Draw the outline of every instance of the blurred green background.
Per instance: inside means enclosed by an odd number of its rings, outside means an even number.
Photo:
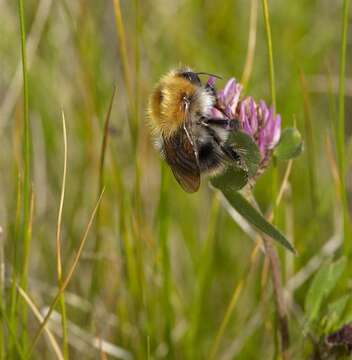
[[[105,190],[100,208],[72,278],[65,292],[69,357],[73,359],[107,358],[138,359],[207,359],[213,349],[213,359],[273,359],[279,354],[276,318],[268,265],[260,251],[253,257],[256,233],[234,220],[204,180],[198,194],[190,195],[183,192],[153,147],[146,117],[146,105],[152,88],[162,74],[180,64],[221,75],[225,80],[216,82],[220,88],[230,76],[242,80],[247,57],[250,30],[255,36],[253,63],[244,93],[270,103],[268,55],[261,1],[237,0],[153,0],[115,1],[24,0],[26,30],[31,152],[31,180],[33,196],[32,238],[28,249],[24,248],[20,228],[23,197],[23,107],[20,30],[17,1],[0,0],[0,225],[3,231],[1,239],[1,354],[3,358],[20,358],[20,349],[27,351],[38,329],[38,322],[13,285],[13,279],[21,273],[27,279],[22,284],[39,309],[45,312],[57,292],[56,247],[55,243],[64,161],[64,143],[61,111],[65,113],[68,145],[67,178],[61,230],[63,275],[68,273],[103,183]],[[341,244],[342,214],[336,165],[334,128],[337,121],[337,99],[342,20],[342,1],[314,0],[287,1],[271,0],[269,4],[277,94],[277,110],[282,116],[284,127],[296,124],[305,141],[305,151],[294,163],[282,202],[275,212],[275,223],[296,247],[299,255],[293,256],[279,249],[283,280],[289,300],[290,353],[294,359],[308,358],[324,332],[335,330],[349,319],[345,312],[326,330],[322,325],[329,303],[348,293],[351,284],[346,274],[325,301],[313,325],[309,325],[304,305],[312,275],[325,261],[343,254],[351,256]],[[271,167],[259,180],[254,191],[262,210],[266,212],[273,205],[287,165],[281,162],[274,172]],[[346,160],[350,166],[351,70],[351,36],[347,48],[346,101]],[[116,90],[111,112],[103,179],[99,173],[104,124],[114,86]],[[50,343],[43,334],[34,350],[33,359],[56,358]],[[62,350],[60,316],[62,309],[58,304],[48,325]],[[235,292],[236,298],[223,333],[219,328]],[[22,266],[26,256],[29,269]],[[214,344],[220,331],[218,346]],[[349,174],[347,188],[351,186]]]

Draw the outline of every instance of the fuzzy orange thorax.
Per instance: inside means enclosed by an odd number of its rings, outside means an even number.
[[[160,133],[165,137],[171,137],[182,125],[186,119],[186,99],[192,99],[195,95],[197,88],[196,86],[185,79],[172,73],[162,78],[151,96],[149,113],[152,125],[156,131]]]

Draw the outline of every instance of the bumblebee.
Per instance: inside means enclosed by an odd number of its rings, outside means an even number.
[[[208,83],[203,85],[198,75],[212,75],[205,73],[197,73],[188,68],[180,68],[171,71],[162,77],[152,93],[149,102],[148,113],[152,130],[155,136],[157,148],[160,152],[170,167],[176,179],[185,191],[191,193],[195,192],[199,189],[201,174],[216,175],[222,172],[230,161],[238,166],[242,166],[241,156],[231,145],[226,142],[231,131],[238,131],[238,121],[234,119],[211,117],[211,108],[217,108],[217,97],[215,88]]]

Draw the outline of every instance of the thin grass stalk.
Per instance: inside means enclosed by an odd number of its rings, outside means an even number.
[[[24,175],[24,179],[23,183],[24,189],[24,206],[24,215],[24,226],[28,224],[29,211],[30,191],[30,138],[29,115],[29,104],[28,81],[27,67],[26,54],[26,35],[25,22],[24,5],[23,0],[18,0],[18,8],[20,24],[21,44],[22,73],[23,79],[23,118],[24,122],[23,143]]]
[[[338,117],[337,136],[337,143],[338,163],[341,186],[341,191],[343,206],[343,222],[344,244],[344,251],[347,256],[351,250],[350,227],[350,222],[346,189],[346,182],[345,178],[346,174],[345,145],[345,82],[346,60],[347,37],[349,14],[349,8],[350,0],[343,0],[342,21],[341,37],[340,58],[339,85]]]
[[[99,280],[104,278],[102,265],[98,256],[101,250],[101,245],[102,241],[101,236],[102,221],[101,208],[99,208],[97,213],[95,245],[94,246],[94,253],[97,257],[94,263],[92,272],[90,290],[90,299],[94,300],[96,296],[98,291],[97,286]],[[103,132],[103,137],[101,146],[99,168],[98,194],[100,194],[105,186],[105,174],[104,172],[106,153],[108,143],[109,133],[110,120],[113,103],[116,91],[116,87],[114,87],[112,95],[109,104],[108,110],[105,117]]]
[[[120,0],[112,0],[114,9],[116,30],[118,38],[118,47],[121,59],[122,65],[122,71],[125,84],[127,91],[127,93],[129,104],[130,109],[131,107],[132,91],[131,80],[130,76],[131,70],[129,64],[125,31],[125,28],[121,11]],[[134,120],[134,117],[130,115],[129,118],[129,126],[132,140],[135,145],[136,139],[136,124]]]
[[[141,191],[142,171],[143,156],[142,147],[139,146],[140,130],[139,132],[140,116],[140,108],[141,104],[140,93],[141,76],[140,41],[141,25],[140,4],[140,0],[135,0],[135,44],[134,48],[135,60],[135,77],[133,95],[134,99],[133,116],[135,122],[134,125],[135,137],[134,148],[137,155],[135,161],[135,175],[134,198],[134,211],[136,222],[135,233],[135,237],[137,241],[136,246],[136,253],[138,268],[138,272],[140,284],[140,298],[146,301],[145,296],[147,291],[145,288],[145,265],[144,267],[145,257],[143,252],[144,238],[142,229],[145,228],[143,212],[143,204]],[[150,328],[149,317],[147,313],[146,320],[146,330],[148,334]]]
[[[234,310],[240,295],[244,286],[245,281],[243,278],[236,286],[232,296],[229,304],[226,310],[225,315],[222,321],[219,329],[216,335],[215,339],[211,348],[210,353],[209,360],[211,360],[216,359],[216,355],[217,353],[226,328],[228,324],[232,314]],[[248,271],[247,274],[249,273]]]
[[[162,269],[161,267],[163,281],[162,296],[162,303],[164,318],[164,335],[165,341],[168,347],[169,355],[172,358],[173,350],[172,337],[171,333],[173,320],[173,315],[171,303],[171,277],[170,260],[168,244],[168,228],[169,224],[168,205],[168,170],[164,162],[161,162],[161,178],[159,202],[158,216],[159,222],[159,244],[161,252],[162,264]]]
[[[16,210],[15,223],[14,238],[13,247],[12,270],[12,278],[11,289],[10,312],[10,316],[9,320],[10,322],[11,328],[15,328],[16,326],[17,307],[18,303],[17,294],[16,283],[19,270],[18,257],[18,246],[20,239],[19,235],[21,231],[21,208],[22,198],[21,194],[22,188],[22,182],[19,174],[18,176],[17,189]],[[13,338],[10,336],[8,343],[9,358],[13,358],[15,356],[12,350],[16,350],[14,348]]]
[[[26,230],[27,230],[27,237],[30,241],[32,234],[33,217],[34,211],[34,197],[35,199],[34,193],[32,188],[30,188],[30,196],[29,211],[28,226]],[[24,253],[23,260],[23,267],[22,271],[26,274],[24,278],[24,282],[26,286],[27,284],[28,273],[29,261],[29,251],[25,251]],[[29,240],[28,244],[28,248],[29,248],[30,242]]]
[[[135,37],[134,42],[135,42],[134,47],[135,69],[135,75],[134,98],[134,110],[135,124],[139,124],[139,120],[140,98],[140,82],[141,78],[140,69],[141,62],[140,49],[141,22],[140,7],[140,0],[134,0],[135,14],[135,26],[134,33]]]
[[[132,94],[131,93],[130,72],[128,61],[127,47],[125,31],[121,9],[120,0],[113,0],[113,4],[115,17],[115,22],[119,43],[119,49],[122,63],[124,80],[128,91],[128,95]]]
[[[29,239],[30,231],[28,231],[29,225],[31,193],[30,186],[31,180],[31,159],[29,115],[29,101],[28,78],[26,52],[26,30],[25,25],[24,0],[18,0],[18,13],[20,25],[22,72],[23,80],[23,119],[24,123],[23,132],[23,162],[24,160],[23,169],[23,215],[21,236],[23,239],[23,252],[21,280],[21,286],[26,290],[27,280],[26,268],[24,265],[26,256],[28,259],[30,237]],[[27,318],[26,311],[26,305],[22,301],[22,308],[21,310],[23,326],[26,327]],[[21,332],[22,342],[25,343],[26,339],[26,332],[25,330]]]
[[[268,0],[262,0],[263,14],[266,35],[267,43],[268,54],[269,74],[269,80],[271,97],[272,105],[274,109],[274,112],[276,112],[276,95],[275,76],[272,41],[271,28],[269,14]],[[274,158],[274,164],[272,176],[273,176],[272,187],[272,194],[274,198],[277,192],[278,180],[278,176],[279,176],[278,172],[277,165]],[[274,209],[274,215],[276,210]]]
[[[32,189],[30,189],[29,215],[28,220],[28,225],[26,229],[26,232],[24,236],[26,240],[23,256],[23,264],[22,275],[21,279],[23,285],[27,288],[28,277],[29,257],[30,239],[31,241],[32,231],[33,218],[34,208],[34,194]],[[26,327],[27,317],[27,304],[24,302],[22,302],[21,310],[22,318],[22,326]],[[27,341],[27,329],[23,329],[24,331],[22,339],[24,346],[26,349]]]
[[[268,50],[269,72],[269,78],[271,97],[273,106],[275,111],[276,111],[276,98],[275,75],[274,66],[273,55],[272,38],[271,31],[271,27],[270,23],[269,14],[268,1],[266,0],[262,0],[263,12],[264,21],[266,33],[267,46]]]
[[[37,307],[33,301],[25,291],[19,287],[17,287],[19,293],[26,302],[32,311],[34,315],[38,320],[39,322],[43,322],[43,318],[40,312]],[[59,360],[63,360],[65,358],[64,357],[53,334],[52,334],[50,330],[46,325],[45,329],[49,342],[51,345],[56,356]]]
[[[134,24],[134,73],[135,73],[133,94],[134,102],[130,101],[132,114],[134,121],[134,132],[135,138],[132,144],[134,146],[134,150],[137,154],[134,165],[135,165],[134,205],[133,211],[135,215],[136,227],[135,225],[136,254],[138,269],[138,273],[140,285],[140,293],[139,295],[140,299],[144,299],[146,290],[145,291],[144,270],[143,239],[142,229],[144,228],[143,221],[143,206],[141,192],[141,159],[144,155],[140,152],[139,141],[139,128],[138,124],[140,124],[140,82],[141,78],[140,68],[141,64],[140,53],[140,41],[141,25],[140,4],[140,0],[134,0],[135,21]],[[149,329],[148,317],[147,315],[146,328]]]
[[[295,234],[294,230],[295,218],[294,208],[292,200],[292,193],[287,191],[287,200],[284,207],[284,213],[286,222],[285,227],[285,231],[293,246],[295,246],[294,242],[295,240]],[[285,252],[285,268],[283,272],[285,286],[290,277],[292,277],[295,272],[295,260],[293,256],[289,252]],[[284,293],[288,308],[290,307],[288,298],[285,293]],[[290,160],[291,165],[293,160]]]
[[[85,231],[72,264],[65,279],[62,283],[62,285],[59,289],[50,306],[47,313],[34,337],[34,339],[27,353],[27,359],[31,358],[36,345],[46,325],[49,320],[51,315],[55,308],[55,307],[59,300],[61,295],[65,290],[69,283],[77,266],[78,262],[80,258],[85,244],[88,237],[89,232],[95,218],[97,210],[101,202],[104,192],[104,188],[94,208],[89,220]]]
[[[258,0],[251,0],[250,17],[249,24],[249,32],[247,50],[246,58],[243,72],[241,80],[242,85],[246,88],[248,84],[250,77],[252,73],[256,44],[257,27],[258,17]]]
[[[276,198],[275,205],[277,207],[278,207],[283,197],[285,190],[286,186],[287,186],[290,174],[291,174],[293,162],[292,160],[289,160],[287,164],[287,166],[284,175],[279,191]],[[273,220],[273,216],[274,214],[272,210],[271,210],[267,216],[268,220],[271,221]]]
[[[67,165],[67,137],[65,116],[62,110],[62,124],[63,128],[64,148],[64,162],[62,182],[60,201],[57,221],[56,236],[56,245],[57,267],[57,273],[58,287],[61,288],[62,286],[62,265],[61,252],[61,230],[63,207],[64,203],[66,183]],[[67,360],[69,357],[68,341],[67,326],[67,319],[64,292],[60,295],[60,299],[61,323],[62,329],[63,347],[64,359]]]
[[[218,331],[215,337],[215,339],[211,347],[210,352],[209,360],[215,359],[220,347],[221,341],[225,333],[227,327],[243,289],[245,284],[246,284],[249,277],[253,270],[257,260],[257,255],[259,251],[260,247],[260,238],[259,235],[252,252],[250,258],[250,262],[248,267],[244,273],[243,277],[238,283],[235,287],[232,296],[228,305],[226,309],[225,314],[222,320]]]
[[[328,168],[330,171],[332,179],[334,184],[336,195],[339,198],[341,198],[341,193],[339,175],[338,166],[336,163],[336,157],[334,156],[334,152],[333,143],[331,138],[329,134],[327,134],[326,137],[325,142],[325,146],[326,156],[328,160],[329,165]]]

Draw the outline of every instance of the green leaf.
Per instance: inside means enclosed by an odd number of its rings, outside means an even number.
[[[295,128],[285,128],[281,135],[279,144],[275,147],[274,154],[278,160],[289,160],[296,157],[300,155],[303,149],[303,143],[301,135],[299,131]]]
[[[242,159],[246,165],[248,169],[248,176],[251,177],[255,175],[259,166],[261,158],[259,149],[257,145],[251,137],[247,134],[243,132],[239,131],[234,131],[236,132],[232,132],[227,141],[227,144],[233,145],[235,150],[240,154]]]
[[[328,307],[327,314],[324,320],[325,324],[325,331],[323,332],[328,333],[334,331],[338,328],[342,326],[344,322],[342,318],[344,312],[349,301],[351,297],[350,295],[344,295],[335,301],[329,304]]]
[[[226,189],[229,191],[238,191],[246,185],[248,181],[248,176],[247,172],[242,169],[233,166],[229,166],[224,173],[219,176],[215,177],[211,180],[212,185],[217,188],[223,190],[221,189]]]
[[[308,291],[305,301],[305,311],[311,322],[317,317],[325,291],[324,286],[324,280],[328,277],[329,271],[329,266],[325,264],[315,275],[313,281]]]
[[[295,253],[295,249],[281,232],[265,219],[265,217],[256,209],[252,205],[243,195],[237,192],[232,191],[228,188],[220,189],[232,207],[250,223],[256,227],[264,233],[272,238],[277,241],[287,249],[294,253]]]
[[[316,274],[308,291],[305,302],[305,312],[308,317],[309,321],[314,321],[317,317],[323,301],[331,292],[345,269],[347,264],[346,258],[344,257],[333,263],[322,266],[320,270]]]
[[[346,311],[343,317],[342,323],[343,322],[345,324],[351,323],[352,321],[352,298],[350,294],[349,296],[349,303],[346,309]]]

